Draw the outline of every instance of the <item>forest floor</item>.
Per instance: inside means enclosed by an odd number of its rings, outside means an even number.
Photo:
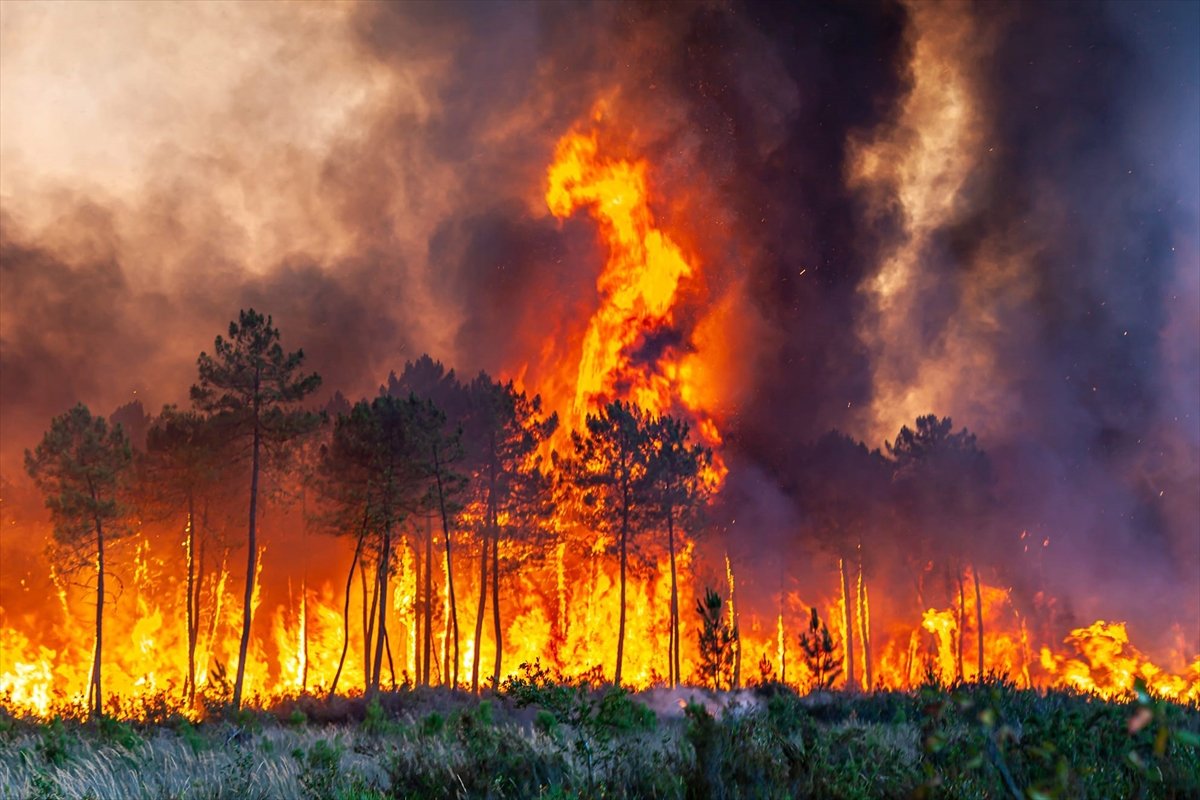
[[[384,692],[374,699],[298,697],[256,710],[209,709],[203,721],[190,721],[159,704],[123,720],[25,719],[6,714],[0,702],[0,798],[188,799],[321,798],[372,800],[392,798],[1200,798],[1200,710],[1140,694],[1118,702],[1070,692],[1023,690],[998,679],[981,685],[927,686],[915,691],[858,693],[823,692],[802,696],[778,684],[719,694],[696,688],[635,692],[557,682],[543,673],[530,671],[484,697],[434,688]]]

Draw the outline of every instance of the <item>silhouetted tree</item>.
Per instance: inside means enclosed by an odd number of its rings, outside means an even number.
[[[615,401],[602,409],[599,414],[586,416],[585,433],[572,432],[573,456],[564,464],[563,474],[577,496],[585,518],[596,532],[615,535],[618,548],[620,607],[614,682],[621,682],[626,622],[626,579],[630,536],[640,532],[645,524],[648,503],[646,477],[650,452],[649,419],[636,405]]]
[[[842,671],[841,663],[842,659],[837,645],[834,641],[827,627],[819,618],[817,610],[812,607],[808,630],[800,634],[799,641],[802,655],[806,665],[813,676],[815,689],[829,689]]]
[[[866,611],[867,571],[871,546],[869,535],[880,528],[885,507],[890,498],[891,466],[878,450],[868,450],[864,444],[834,430],[803,449],[795,477],[797,494],[813,522],[820,546],[836,560],[844,611],[846,685],[850,690],[858,686],[854,650],[855,612],[857,608],[859,636],[863,645],[864,685],[871,689],[873,677],[871,673],[870,633]]]
[[[954,433],[951,419],[927,415],[917,418],[915,430],[904,426],[893,443],[888,444],[887,449],[895,464],[894,481],[899,492],[901,509],[913,530],[922,533],[915,541],[946,559],[957,583],[959,611],[956,651],[956,678],[963,678],[963,636],[966,626],[966,614],[963,570],[969,565],[975,584],[979,678],[984,674],[984,636],[977,556],[981,549],[985,522],[992,504],[992,473],[989,459],[979,447],[975,435],[964,429]]]
[[[197,515],[197,501],[207,506],[205,496],[213,491],[220,479],[225,458],[223,443],[209,419],[195,412],[178,410],[175,406],[165,406],[159,416],[152,421],[146,433],[145,477],[142,482],[153,497],[151,502],[165,507],[172,514],[184,513],[184,544],[186,555],[186,596],[187,666],[183,697],[190,702],[195,695],[195,655],[199,631],[200,603],[207,513]]]
[[[701,682],[715,690],[719,690],[724,686],[732,690],[734,684],[733,671],[734,651],[739,638],[737,628],[729,624],[722,613],[723,601],[719,594],[711,588],[706,588],[704,599],[697,600],[696,611],[701,619],[701,626],[698,632],[698,643],[700,662],[697,669]]]
[[[669,684],[676,686],[681,680],[680,667],[679,608],[676,560],[676,531],[686,531],[694,522],[698,511],[707,501],[709,490],[703,475],[712,463],[711,452],[699,445],[688,444],[689,429],[686,422],[665,415],[648,423],[649,449],[645,480],[648,503],[653,517],[666,528],[670,568],[671,591],[670,606],[670,629],[668,659]]]
[[[454,372],[426,353],[414,361],[407,362],[401,374],[390,373],[387,384],[380,389],[390,396],[407,399],[411,397],[431,401],[444,416],[448,428],[458,427],[466,412],[466,395]],[[434,600],[433,595],[433,572],[434,566],[432,525],[427,523],[425,536],[424,573],[424,597],[419,606],[424,612],[423,639],[422,682],[428,685],[431,680]],[[431,514],[438,510],[435,503],[426,510]],[[456,609],[453,614],[455,624],[457,618]]]
[[[500,541],[502,537],[514,539],[540,529],[550,512],[550,482],[537,451],[557,427],[557,416],[542,417],[540,397],[530,398],[516,391],[512,383],[502,384],[482,373],[467,387],[468,409],[464,423],[464,437],[469,467],[474,474],[475,505],[483,509],[480,543],[480,593],[475,627],[472,690],[477,692],[481,659],[481,644],[488,590],[490,550],[495,654],[492,685],[499,686],[503,649],[500,592]]]
[[[88,692],[92,715],[102,715],[103,699],[101,673],[103,645],[103,617],[105,593],[106,545],[128,532],[122,523],[126,512],[120,500],[123,484],[132,462],[131,447],[120,425],[110,428],[103,417],[93,417],[85,405],[80,404],[51,421],[51,426],[35,450],[25,452],[25,468],[43,494],[54,523],[54,541],[62,556],[56,560],[69,572],[94,566],[96,578],[95,627],[95,646]]]
[[[249,309],[240,312],[238,321],[229,323],[228,339],[216,336],[213,356],[203,352],[198,357],[199,382],[191,388],[191,398],[198,409],[213,415],[228,439],[249,448],[250,470],[247,570],[243,609],[243,621],[233,699],[235,707],[240,708],[248,650],[257,559],[257,513],[260,471],[263,450],[284,448],[294,438],[314,429],[320,423],[318,415],[295,408],[296,404],[318,388],[321,378],[315,374],[300,374],[303,350],[287,353],[281,348],[279,329],[272,327],[272,319]]]

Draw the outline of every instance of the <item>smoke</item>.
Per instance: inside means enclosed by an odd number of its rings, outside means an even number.
[[[703,393],[741,470],[729,489],[745,499],[732,554],[751,570],[804,531],[804,498],[789,492],[800,446],[836,426],[877,447],[918,414],[938,412],[975,431],[996,465],[1005,512],[999,538],[1029,529],[1052,539],[1046,557],[1082,612],[1193,623],[1200,618],[1200,273],[1197,7],[1185,4],[1012,5],[699,3],[658,5],[415,2],[401,4],[152,6],[7,4],[0,8],[0,210],[0,467],[11,474],[53,416],[79,400],[104,413],[136,396],[152,413],[164,402],[185,402],[197,355],[247,305],[274,315],[288,349],[302,347],[330,393],[367,394],[405,361],[426,351],[466,375],[482,368],[551,395],[578,353],[604,255],[588,219],[554,220],[542,201],[544,172],[558,137],[605,106],[601,135],[614,156],[649,160],[656,215],[701,267],[668,336],[696,349]],[[748,595],[767,607],[773,574]]]

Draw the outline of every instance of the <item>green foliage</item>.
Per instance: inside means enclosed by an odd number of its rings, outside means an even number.
[[[288,796],[374,800],[387,797],[576,798],[962,798],[972,800],[999,798],[1189,798],[1200,796],[1200,709],[1158,699],[1141,688],[1138,697],[1120,703],[1068,692],[1019,690],[1002,680],[905,692],[799,694],[778,684],[761,685],[751,697],[711,711],[693,702],[679,719],[658,720],[634,695],[591,678],[567,682],[534,663],[506,683],[503,694],[486,701],[439,702],[437,712],[424,705],[424,723],[409,727],[390,722],[378,702],[368,705],[363,725],[288,725],[285,718],[261,713],[262,734],[251,735],[225,721],[174,724],[179,738],[158,735],[136,723],[16,721],[11,745],[0,749],[0,775],[19,797],[114,797],[113,786],[130,785],[129,797],[258,798]],[[154,775],[168,766],[173,778],[170,791]],[[133,769],[142,777],[141,789],[128,784]],[[120,740],[128,730],[139,738],[134,747]],[[525,707],[537,710],[531,732]],[[179,747],[193,736],[202,746]]]
[[[85,405],[79,404],[69,411],[53,419],[50,428],[34,451],[25,453],[26,470],[44,495],[53,520],[55,541],[70,557],[68,565],[76,568],[94,565],[97,538],[102,528],[109,539],[115,538],[124,531],[117,523],[123,520],[126,511],[120,500],[124,480],[132,463],[132,449],[120,425],[110,429],[104,417],[93,417]]]
[[[647,706],[634,700],[626,689],[616,684],[595,689],[587,679],[571,683],[553,677],[538,661],[520,664],[520,674],[505,679],[501,693],[515,700],[517,707],[539,706],[540,727],[552,735],[564,755],[571,754],[584,762],[589,791],[595,789],[597,767],[610,769],[616,764],[633,756],[628,736],[653,730],[657,722],[655,715]],[[552,725],[543,713],[553,719]]]
[[[841,671],[842,659],[839,646],[834,642],[826,624],[819,619],[817,610],[814,606],[811,610],[809,630],[799,635],[799,643],[805,663],[813,677],[813,689],[823,690],[831,688]]]
[[[101,716],[98,721],[99,731],[102,739],[115,743],[128,750],[134,748],[143,741],[129,722],[118,720],[108,716]]]
[[[301,755],[293,754],[300,761],[301,769],[299,780],[306,796],[318,800],[323,800],[332,796],[335,787],[339,781],[339,768],[344,750],[343,746],[336,739],[332,742],[322,738],[315,741],[306,752],[301,751]]]
[[[71,738],[62,719],[56,717],[42,727],[41,736],[37,746],[38,753],[46,762],[54,766],[63,766],[67,761],[69,757]]]
[[[702,625],[698,633],[700,660],[697,670],[700,682],[714,690],[733,687],[733,669],[736,643],[738,639],[737,628],[731,626],[722,614],[723,600],[717,592],[707,587],[703,600],[697,600],[696,613],[700,616]]]

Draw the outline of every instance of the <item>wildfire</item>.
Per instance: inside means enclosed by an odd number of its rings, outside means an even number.
[[[612,399],[630,400],[651,414],[669,413],[681,406],[694,418],[698,434],[709,447],[722,444],[716,421],[698,404],[702,393],[695,364],[687,348],[666,347],[647,362],[648,340],[669,333],[675,322],[673,312],[683,283],[698,273],[694,257],[690,262],[675,238],[659,227],[650,205],[649,168],[647,161],[615,158],[601,152],[598,131],[571,131],[560,140],[547,173],[546,202],[552,214],[563,219],[586,207],[599,225],[600,234],[608,248],[608,259],[596,283],[600,304],[590,319],[583,341],[571,403],[563,415],[577,429],[587,413]],[[716,453],[709,481],[718,486],[727,470]],[[604,118],[602,105],[593,116],[597,123]]]
[[[661,225],[652,208],[653,168],[648,161],[604,152],[598,118],[592,127],[573,130],[561,139],[547,173],[545,199],[551,213],[561,219],[587,208],[608,251],[597,282],[598,304],[587,325],[568,397],[554,398],[569,430],[610,399],[630,400],[652,414],[682,414],[692,423],[695,437],[714,450],[723,443],[716,415],[702,400],[711,396],[700,383],[702,349],[675,330],[678,305],[690,282],[701,277],[701,261]],[[912,687],[928,677],[969,681],[994,672],[1036,687],[1067,687],[1114,697],[1130,692],[1138,678],[1166,697],[1200,701],[1200,658],[1179,675],[1158,666],[1131,644],[1124,623],[1099,622],[1073,630],[1063,643],[1042,644],[1035,660],[1029,627],[1007,590],[964,572],[957,602],[907,614],[878,585],[870,597],[860,552],[857,559],[838,559],[839,589],[812,604],[838,635],[846,676],[858,671],[868,687]],[[617,632],[617,579],[611,557],[612,537],[593,532],[583,548],[557,541],[535,556],[509,540],[498,543],[498,560],[521,567],[504,575],[502,656],[507,674],[535,658],[573,676],[610,664]],[[351,574],[352,601],[330,576],[349,565],[348,553],[340,552],[324,578],[307,578],[281,595],[271,592],[271,572],[285,557],[263,550],[257,563],[262,577],[251,602],[258,615],[248,657],[247,686],[263,700],[329,687],[338,674],[342,691],[362,690],[369,647],[358,621],[369,617],[366,569]],[[452,566],[434,550],[424,550],[416,529],[397,544],[395,581],[386,602],[390,610],[383,685],[419,680],[422,665],[433,683],[466,682],[477,654],[488,664],[498,645],[487,625],[478,642],[462,635],[457,667],[452,663],[450,578],[458,591],[458,624],[468,630],[482,586],[472,565],[479,562],[481,543],[457,531],[463,556]],[[185,713],[199,713],[179,698],[186,675],[188,637],[185,626],[188,587],[177,571],[178,537],[160,554],[144,529],[131,538],[127,592],[108,611],[104,658],[108,692],[131,704],[161,695]],[[66,704],[80,705],[88,674],[87,594],[52,579],[47,589],[59,602],[31,617],[0,616],[0,701],[12,709],[43,716]],[[200,552],[196,594],[203,609],[195,649],[198,693],[223,697],[236,669],[241,577],[229,573],[230,545],[217,554]],[[639,689],[661,682],[669,672],[670,566],[666,556],[650,548],[629,583],[624,681]],[[723,574],[729,627],[739,630],[738,656],[775,656],[774,677],[805,689],[810,676],[796,648],[796,634],[804,629],[809,604],[785,604],[760,620],[752,609],[753,575],[738,574],[736,607],[734,566],[726,555]],[[680,534],[676,556],[682,617],[680,673],[687,680],[698,664],[694,634],[695,542]],[[728,470],[716,450],[707,483],[719,489]],[[899,281],[907,264],[900,258],[882,277],[878,292],[888,296],[892,272]],[[865,180],[885,161],[883,151],[859,165]],[[422,574],[438,588],[431,604],[422,601]],[[422,652],[423,625],[433,627],[434,652]],[[932,174],[931,187],[945,182]]]

